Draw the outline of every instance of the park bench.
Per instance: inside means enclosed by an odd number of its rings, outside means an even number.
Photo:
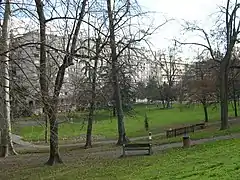
[[[198,123],[196,124],[187,126],[173,129],[166,130],[166,136],[167,138],[174,137],[185,134],[193,132],[197,131],[195,130],[204,129],[206,127],[205,124],[206,123]]]
[[[151,155],[152,153],[152,144],[150,143],[135,143],[133,144],[123,144],[123,155],[122,155],[123,157],[126,156],[126,151],[138,151],[142,150],[141,151],[145,150],[145,151],[147,150],[148,151],[148,155]]]
[[[203,129],[207,126],[206,125],[205,123],[197,123],[199,124],[195,124],[195,130]]]

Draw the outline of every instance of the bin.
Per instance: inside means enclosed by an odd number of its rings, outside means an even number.
[[[187,148],[191,146],[190,136],[186,135],[184,136],[183,137],[183,148]]]

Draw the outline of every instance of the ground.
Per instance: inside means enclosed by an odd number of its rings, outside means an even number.
[[[171,147],[163,146],[156,146],[154,149],[154,155],[150,156],[130,156],[126,158],[119,158],[121,152],[120,148],[114,151],[98,152],[93,152],[90,154],[84,150],[77,150],[66,152],[62,152],[62,156],[64,160],[65,164],[52,167],[44,166],[43,164],[47,158],[47,154],[31,154],[21,155],[17,157],[10,157],[7,159],[0,159],[0,179],[6,179],[17,180],[21,179],[28,180],[48,179],[69,180],[95,180],[117,179],[122,180],[137,180],[158,179],[165,180],[174,179],[172,180],[181,179],[187,180],[194,179],[202,180],[209,179],[228,179],[230,180],[239,179],[240,169],[239,160],[240,134],[232,136],[224,136],[213,139],[208,139],[196,141],[195,145],[188,149],[179,148],[179,143],[172,144]],[[230,139],[231,140],[219,140],[222,139]]]
[[[25,144],[23,147],[17,146],[16,148],[20,155],[0,159],[0,179],[9,179],[13,180],[24,179],[36,180],[41,179],[52,179],[73,180],[78,179],[91,180],[95,179],[99,180],[112,179],[134,179],[138,180],[145,179],[217,179],[239,179],[237,176],[240,171],[238,151],[240,147],[240,122],[238,118],[230,120],[230,130],[219,131],[218,110],[209,109],[211,120],[206,129],[189,134],[192,140],[192,147],[189,149],[182,149],[181,136],[166,139],[163,129],[191,123],[198,122],[202,119],[202,109],[198,106],[180,112],[178,108],[163,110],[150,106],[147,110],[153,136],[152,140],[154,156],[130,156],[126,158],[120,158],[122,151],[121,147],[115,147],[115,140],[104,139],[106,141],[95,143],[92,149],[82,149],[83,144],[78,142],[77,144],[61,144],[60,151],[64,164],[52,167],[44,166],[48,158],[48,146],[44,145],[29,147]],[[136,107],[137,115],[133,118],[128,117],[126,124],[132,142],[141,142],[148,141],[147,136],[143,137],[133,137],[135,136],[148,134],[144,131],[144,121],[137,118],[144,116],[146,107]],[[102,112],[99,121],[94,125],[95,129],[95,134],[102,132],[104,136],[111,138],[116,130],[116,121],[104,120],[103,115],[107,112]],[[30,134],[34,141],[38,132],[42,132],[44,128],[37,127],[33,124],[26,122],[25,125],[18,126],[18,132],[22,132],[26,139]],[[61,131],[71,137],[78,133],[84,133],[84,127],[82,130],[75,124],[62,124]],[[103,126],[109,131],[104,132],[104,128],[100,131]],[[133,152],[129,154],[139,154],[139,152]],[[75,121],[79,120],[76,117]],[[73,131],[74,127],[76,131]],[[115,129],[113,128],[114,123]]]
[[[203,110],[201,105],[196,105],[189,108],[183,108],[182,113],[176,104],[173,109],[162,110],[154,105],[139,105],[135,107],[134,116],[126,116],[125,123],[127,135],[130,137],[146,136],[149,133],[145,131],[144,124],[144,119],[146,112],[149,120],[149,130],[154,134],[161,132],[166,128],[175,126],[179,126],[185,124],[190,124],[202,121],[204,120],[204,115]],[[66,122],[60,124],[59,133],[60,140],[63,139],[71,139],[75,141],[84,141],[85,137],[86,129],[86,124],[83,124],[86,113],[82,113],[76,112],[77,113],[65,114],[59,114],[59,119]],[[106,110],[100,110],[96,112],[95,117],[96,120],[93,126],[93,137],[94,141],[102,140],[107,139],[117,139],[117,126],[116,119],[111,117],[111,112]],[[13,128],[15,133],[21,136],[26,140],[31,141],[44,141],[44,124],[38,116],[33,118],[27,118],[27,121],[22,121],[15,123]],[[218,108],[209,107],[209,116],[210,122],[212,122],[219,119],[220,112]],[[230,104],[229,109],[229,116],[233,116],[233,110]],[[69,122],[69,117],[72,117],[73,123]]]

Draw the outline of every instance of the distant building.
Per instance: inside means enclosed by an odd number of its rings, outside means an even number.
[[[38,30],[24,34],[21,36],[15,38],[11,38],[11,46],[15,51],[11,51],[10,58],[11,58],[10,65],[10,74],[12,81],[11,85],[11,89],[15,90],[21,86],[23,88],[27,91],[26,99],[24,100],[29,106],[25,108],[31,109],[33,113],[37,114],[42,112],[42,109],[39,79],[40,71],[39,67],[40,63],[40,57],[39,34]],[[53,94],[53,88],[58,69],[62,62],[64,57],[64,52],[66,45],[66,38],[61,36],[47,34],[46,38],[47,38],[46,46],[47,52],[47,74],[47,78],[51,80],[48,86],[49,86],[50,94]],[[60,101],[59,106],[65,106],[59,109],[63,109],[70,105],[68,98],[71,96],[72,88],[70,84],[70,78],[75,74],[77,70],[81,71],[83,64],[79,63],[78,59],[74,59],[74,65],[66,69],[65,77],[63,86],[60,93]],[[80,49],[79,54],[84,54]]]
[[[153,77],[157,79],[159,83],[159,84],[168,83],[170,79],[176,83],[180,81],[182,76],[186,71],[189,65],[186,61],[184,61],[181,59],[174,59],[174,57],[168,56],[166,54],[162,53],[159,50],[158,52],[147,50],[143,48],[142,50],[146,53],[145,54],[142,58],[141,62],[141,66],[139,67],[138,74],[139,78],[137,79],[144,82],[147,82],[149,78]]]

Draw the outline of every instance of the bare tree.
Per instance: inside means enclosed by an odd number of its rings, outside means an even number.
[[[40,0],[35,0],[40,25],[39,30],[40,28],[40,43],[41,41],[40,48],[40,84],[42,97],[45,109],[48,115],[50,124],[50,156],[47,162],[48,165],[52,165],[56,163],[62,163],[59,153],[58,138],[58,123],[56,115],[57,113],[57,108],[60,91],[62,87],[65,73],[66,69],[73,64],[73,59],[76,52],[77,39],[80,31],[80,27],[85,14],[85,9],[87,0],[83,0],[81,4],[81,9],[79,14],[76,18],[75,23],[76,23],[72,30],[72,35],[71,33],[72,38],[69,39],[66,49],[66,53],[63,59],[63,63],[59,67],[55,81],[54,86],[53,96],[50,98],[48,86],[48,81],[46,77],[47,71],[46,73],[47,68],[46,66],[47,62],[46,55],[46,22],[44,11],[44,3]]]
[[[240,32],[240,22],[238,14],[240,9],[240,3],[236,0],[233,4],[231,0],[227,0],[226,7],[220,7],[222,16],[223,13],[225,17],[221,22],[218,18],[218,24],[216,24],[217,28],[216,32],[212,31],[209,35],[203,28],[201,28],[194,24],[187,23],[186,31],[194,31],[202,33],[203,37],[206,42],[206,44],[194,42],[188,42],[184,43],[177,41],[181,44],[186,45],[195,45],[203,47],[204,49],[208,51],[212,59],[216,61],[220,64],[220,95],[221,117],[221,130],[229,128],[228,127],[228,80],[229,72],[231,64],[232,54],[234,47],[238,41],[239,36]],[[214,41],[218,41],[217,47],[214,47]],[[220,48],[224,42],[224,46],[221,53]],[[221,16],[219,17],[221,20]]]
[[[238,86],[238,81],[240,76],[240,72],[238,68],[233,68],[235,67],[239,67],[240,59],[239,60],[240,56],[239,50],[238,48],[234,48],[234,50],[232,58],[231,66],[229,76],[229,81],[228,81],[231,100],[233,100],[233,104],[234,112],[235,117],[238,117],[238,110],[237,106],[238,92],[237,94]]]
[[[113,84],[115,99],[116,106],[118,119],[118,128],[119,138],[117,144],[127,143],[125,142],[127,142],[124,122],[124,115],[122,105],[122,101],[121,96],[119,83],[118,66],[117,51],[115,35],[114,22],[114,18],[111,0],[107,0],[108,17],[109,23],[110,38],[111,58],[111,66],[112,72],[111,70],[112,76]]]
[[[9,155],[10,154],[16,154],[15,149],[14,151],[11,135],[11,126],[10,105],[10,92],[9,87],[10,86],[9,79],[10,81],[9,74],[9,41],[10,37],[9,32],[9,25],[11,13],[11,7],[10,2],[11,1],[7,0],[5,2],[4,14],[3,23],[1,24],[0,45],[0,53],[4,54],[0,56],[1,64],[1,87],[0,85],[1,91],[1,118],[1,156],[5,157]]]
[[[212,68],[215,62],[214,62],[210,60],[205,60],[207,61],[201,60],[203,61],[196,62],[196,64],[191,71],[196,72],[193,74],[196,74],[192,77],[193,78],[188,80],[187,88],[188,90],[188,95],[191,101],[195,102],[199,102],[202,104],[204,112],[205,122],[208,122],[209,118],[208,117],[208,107],[212,104],[216,102],[217,98],[216,93],[217,95],[217,75],[216,71]]]
[[[168,52],[159,54],[156,60],[157,65],[160,66],[160,71],[161,69],[164,74],[163,75],[166,79],[163,88],[167,104],[167,108],[170,108],[171,104],[171,100],[173,100],[174,96],[174,89],[173,89],[176,84],[176,82],[182,74],[182,70],[181,67],[185,65],[182,61],[180,57],[178,57],[179,50],[175,44],[172,48],[170,47],[168,48]]]
[[[139,42],[143,42],[147,36],[150,36],[154,31],[168,22],[167,20],[159,26],[155,28],[149,28],[151,27],[143,28],[137,26],[132,22],[134,17],[142,17],[145,13],[138,11],[140,6],[133,1],[128,0],[122,1],[115,1],[107,0],[108,25],[111,54],[110,58],[111,70],[112,83],[114,91],[114,96],[117,114],[118,122],[118,140],[117,144],[122,144],[127,142],[124,121],[124,114],[122,106],[122,96],[120,90],[120,83],[119,85],[120,78],[119,74],[121,68],[125,62],[121,63],[119,59],[125,50],[138,45]],[[135,11],[135,13],[132,12]]]
[[[96,45],[95,43],[96,50],[96,54],[94,58],[94,64],[92,68],[90,70],[90,74],[91,74],[90,78],[91,86],[91,97],[89,110],[88,121],[87,131],[86,140],[85,148],[92,147],[92,140],[91,142],[92,136],[92,127],[94,115],[96,100],[96,96],[97,74],[99,59],[100,48],[100,44],[101,40],[99,36],[95,41]]]

